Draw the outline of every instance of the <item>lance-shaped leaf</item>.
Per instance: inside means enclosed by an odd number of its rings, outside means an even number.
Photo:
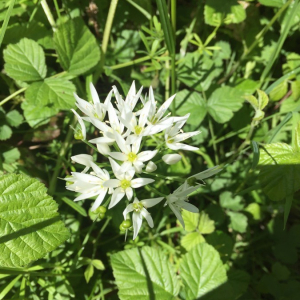
[[[201,243],[192,248],[185,256],[184,254],[180,267],[180,275],[183,281],[185,289],[186,296],[185,300],[193,300],[198,298],[204,295],[210,291],[216,288],[227,280],[226,272],[222,262],[218,253],[213,247],[205,243]]]
[[[9,76],[16,80],[27,82],[37,81],[45,78],[47,70],[45,62],[45,56],[42,47],[38,45],[38,43],[32,40],[25,38],[23,38],[19,43],[8,46],[4,51],[5,70]]]
[[[28,264],[33,261],[43,257],[47,253],[53,250],[69,238],[69,233],[60,219],[57,209],[57,204],[46,192],[45,186],[37,180],[22,174],[9,174],[1,177],[0,182],[0,230],[1,234],[0,241],[0,265],[7,267],[20,267]]]
[[[149,247],[144,247],[140,250],[136,248],[116,253],[111,256],[111,261],[114,275],[116,279],[116,283],[119,289],[119,298],[122,300],[138,300],[159,299],[170,300],[175,298],[179,291],[179,283],[176,274],[167,258],[160,250]]]
[[[100,58],[100,49],[95,37],[94,36],[85,25],[81,19],[77,18],[76,19],[72,19],[61,25],[54,35],[54,41],[56,50],[58,55],[59,61],[64,70],[74,75],[82,74],[86,72],[92,68],[99,62]]]

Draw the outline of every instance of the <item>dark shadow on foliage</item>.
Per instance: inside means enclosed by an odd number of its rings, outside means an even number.
[[[58,216],[54,217],[49,219],[30,226],[16,231],[16,232],[11,233],[4,236],[0,237],[0,244],[3,243],[5,243],[9,241],[31,233],[35,232],[53,224],[59,221],[60,221],[60,217]]]

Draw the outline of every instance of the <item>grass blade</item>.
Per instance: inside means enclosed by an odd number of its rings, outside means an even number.
[[[251,143],[253,151],[253,156],[252,167],[250,167],[254,170],[256,167],[259,161],[260,155],[259,147],[257,143],[258,142],[252,141],[251,142]]]
[[[292,112],[289,112],[285,117],[280,123],[277,127],[274,128],[274,132],[268,142],[268,144],[271,143],[276,136],[282,128],[291,118],[293,114]]]
[[[12,11],[14,6],[15,0],[11,0],[10,4],[4,19],[2,27],[0,33],[0,47],[1,45],[3,40],[8,24]]]

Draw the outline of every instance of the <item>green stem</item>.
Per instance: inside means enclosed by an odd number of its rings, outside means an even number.
[[[175,54],[175,50],[174,53],[171,53],[171,93],[173,96],[176,92],[176,67],[175,63],[176,59]],[[174,44],[176,44],[176,0],[171,0],[171,23],[173,32],[173,36]],[[176,109],[176,104],[175,100],[177,99],[174,99],[172,103],[172,114],[175,115]]]
[[[57,27],[54,19],[50,9],[46,1],[47,0],[41,0],[41,4],[48,20],[54,32],[55,30],[56,32],[56,27]]]
[[[5,98],[5,99],[0,102],[0,106],[4,105],[6,102],[13,98],[27,89],[27,87],[25,87],[15,92],[9,96]]]
[[[104,68],[112,70],[114,70],[137,64],[141,62],[146,61],[151,59],[151,56],[147,55],[149,56],[141,57],[143,58],[138,58],[138,59],[123,63],[113,66],[105,66]]]
[[[213,146],[215,158],[215,162],[218,166],[219,162],[219,161],[217,153],[217,149],[216,145],[214,141],[215,141],[215,136],[214,132],[213,125],[211,118],[209,116],[209,127],[211,135],[213,142],[212,144]]]
[[[54,0],[54,3],[55,7],[59,20],[61,20],[61,16],[59,7],[57,1],[58,0]]]
[[[111,0],[110,6],[107,18],[103,35],[102,46],[102,54],[100,64],[101,71],[105,61],[105,57],[109,40],[111,32],[112,25],[116,9],[118,2],[118,0]]]
[[[224,82],[230,78],[240,65],[241,63],[252,51],[260,42],[263,36],[264,36],[274,23],[280,16],[286,8],[290,5],[293,0],[290,0],[284,4],[278,11],[267,25],[263,28],[261,32],[256,36],[254,41],[250,46],[243,54],[237,63],[233,65],[232,69],[230,71],[225,77],[220,80],[219,80],[218,84],[220,84]]]
[[[54,171],[51,178],[48,191],[50,195],[53,195],[56,188],[57,179],[61,168],[62,161],[64,157],[65,156],[70,144],[73,137],[73,129],[70,127],[69,127],[65,140],[62,145],[54,170]],[[76,121],[74,117],[73,118],[70,125],[75,126]]]

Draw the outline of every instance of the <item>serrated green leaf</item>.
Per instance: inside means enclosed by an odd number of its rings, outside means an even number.
[[[13,148],[13,149],[7,151],[3,153],[4,161],[5,163],[9,164],[14,162],[20,158],[20,153],[18,149],[17,148]]]
[[[191,232],[193,233],[188,233],[188,234],[182,237],[181,242],[182,247],[183,247],[188,251],[189,251],[195,246],[201,243],[205,242],[205,238],[198,232]]]
[[[208,234],[212,233],[215,229],[214,222],[212,219],[211,221],[209,217],[203,210],[200,214],[199,222],[198,227],[198,231],[202,234]]]
[[[61,110],[65,110],[74,107],[75,99],[73,95],[76,89],[74,85],[69,81],[65,79],[61,78],[50,78],[40,82],[34,83],[26,90],[25,97],[26,100],[22,103],[22,108],[24,111],[24,115],[27,121],[31,127],[42,124],[48,121],[50,117],[54,116]]]
[[[8,174],[1,177],[0,182],[0,229],[1,233],[0,242],[0,265],[7,267],[20,267],[28,264],[42,257],[47,253],[55,249],[62,243],[69,238],[69,233],[60,219],[57,209],[57,204],[46,192],[45,186],[37,180],[25,175]]]
[[[83,74],[95,66],[99,62],[100,58],[100,49],[98,44],[94,36],[84,24],[82,20],[78,18],[72,19],[61,25],[58,30],[54,34],[54,38],[55,48],[58,54],[59,61],[64,70],[72,74],[77,75]]]
[[[192,248],[188,253],[184,255],[182,261],[180,265],[180,276],[183,280],[186,297],[186,300],[193,300],[198,298],[204,295],[219,286],[227,280],[226,272],[219,255],[217,251],[211,246],[205,243],[201,243]]]
[[[264,91],[258,89],[257,91],[258,95],[258,97],[259,109],[262,110],[265,108],[269,101],[269,99],[267,95]]]
[[[243,103],[243,92],[227,86],[225,86],[215,90],[210,97],[207,104],[208,113],[212,116],[215,121],[219,123],[224,123],[228,121],[233,117],[233,113],[241,108]]]
[[[207,112],[206,106],[206,102],[205,101],[199,93],[195,92],[191,92],[185,89],[176,94],[176,99],[177,109],[176,111],[178,115],[183,116],[187,114],[188,113],[190,113],[190,116],[187,121],[187,124],[196,125],[200,125],[202,121],[205,117]]]
[[[24,38],[18,43],[13,45],[9,45],[4,51],[5,70],[9,76],[16,80],[27,82],[42,80],[46,75],[47,70],[45,62],[45,56],[42,47],[38,45],[38,43],[32,40]]]
[[[199,213],[193,213],[186,210],[182,210],[182,215],[184,222],[185,226],[185,230],[188,232],[195,231],[197,228],[199,221]]]
[[[6,140],[10,138],[12,134],[12,130],[11,129],[8,125],[4,124],[5,125],[0,125],[0,140]]]
[[[230,209],[234,211],[238,211],[244,208],[244,204],[241,203],[242,199],[242,197],[241,196],[237,196],[233,197],[231,192],[227,191],[224,191],[220,196],[220,204],[223,208]]]
[[[179,282],[171,264],[161,250],[148,247],[144,247],[140,249],[136,248],[116,253],[111,256],[111,263],[113,268],[113,272],[116,279],[116,283],[119,289],[118,295],[121,300],[149,300],[149,295],[156,299],[161,299],[170,300],[176,297],[179,291]]]
[[[248,225],[248,221],[247,217],[243,214],[241,213],[228,211],[227,214],[228,214],[230,218],[230,222],[229,227],[238,232],[242,233],[246,232],[247,227]]]
[[[88,265],[84,273],[84,276],[87,283],[89,282],[89,281],[92,277],[94,273],[94,266],[92,264],[88,264]]]
[[[207,0],[204,10],[205,23],[212,26],[218,26],[223,23],[228,24],[235,23],[239,23],[246,19],[246,14],[245,10],[237,1],[233,0],[226,0],[225,2],[222,0]]]
[[[23,121],[23,116],[16,110],[11,110],[13,111],[8,112],[6,116],[6,119],[9,124],[10,125],[14,127],[18,127]]]
[[[274,143],[265,145],[261,150],[259,165],[260,170],[259,179],[263,190],[271,200],[277,201],[285,199],[288,196],[292,196],[294,192],[300,189],[300,152],[296,151],[290,146],[284,143]]]

